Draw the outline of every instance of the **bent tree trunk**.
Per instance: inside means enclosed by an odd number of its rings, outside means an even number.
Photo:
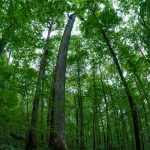
[[[134,133],[136,146],[136,150],[141,150],[141,146],[140,131],[138,116],[138,114],[136,104],[133,97],[128,85],[128,84],[123,75],[123,73],[117,58],[115,53],[110,43],[109,39],[108,39],[104,30],[101,30],[101,32],[108,48],[110,52],[112,59],[113,57],[114,64],[115,64],[119,74],[124,87],[125,92],[128,98],[131,111],[132,115],[133,124],[134,128]]]
[[[53,20],[50,25],[47,38],[44,50],[43,56],[41,60],[40,65],[39,73],[36,85],[36,88],[34,97],[32,113],[31,122],[31,126],[28,132],[28,135],[25,148],[27,150],[31,150],[36,149],[37,145],[37,135],[36,130],[38,118],[38,114],[39,106],[40,96],[42,91],[42,87],[45,73],[45,69],[46,63],[48,56],[48,45],[51,31],[53,23]]]
[[[64,32],[60,46],[57,58],[56,66],[54,76],[54,83],[52,99],[51,118],[51,127],[50,134],[49,147],[50,149],[59,150],[65,150],[67,149],[65,135],[65,81],[66,65],[67,55],[69,43],[69,41],[71,33],[75,19],[76,15],[74,14],[70,15],[70,16]]]

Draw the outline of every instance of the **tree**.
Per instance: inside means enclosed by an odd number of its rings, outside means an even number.
[[[91,0],[80,0],[26,1],[22,0],[18,1],[13,0],[7,1],[0,1],[0,62],[0,149],[25,149],[40,149],[44,150],[51,149],[78,149],[113,150],[149,150],[150,144],[149,128],[150,120],[150,104],[149,100],[150,96],[149,90],[150,84],[149,52],[150,46],[150,31],[150,4],[149,0],[137,1]],[[45,36],[51,32],[50,37]],[[50,24],[54,24],[51,30]],[[75,14],[70,15],[73,11]]]
[[[64,111],[65,105],[65,80],[66,66],[67,54],[68,50],[69,42],[70,37],[73,26],[75,20],[76,14],[73,14],[69,16],[69,19],[65,29],[64,32],[60,46],[58,54],[57,59],[54,76],[54,83],[52,100],[51,117],[51,121],[50,140],[50,148],[56,149],[59,150],[67,149],[65,137],[65,109]]]
[[[49,51],[49,45],[48,47],[49,43],[50,33],[51,33],[53,24],[53,20],[52,19],[50,24],[48,33],[46,42],[44,50],[43,56],[41,60],[39,72],[38,78],[36,86],[35,94],[33,104],[32,116],[31,121],[31,127],[28,134],[29,134],[27,140],[26,146],[26,150],[29,150],[36,149],[37,145],[37,139],[36,130],[38,118],[38,114],[39,106],[40,97],[42,90],[43,81],[45,73],[45,69],[46,63],[48,57]]]

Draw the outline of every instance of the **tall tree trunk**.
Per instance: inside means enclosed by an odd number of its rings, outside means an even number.
[[[135,141],[129,138],[132,137],[133,133],[129,131],[131,130],[132,130],[131,122],[130,120],[130,116],[128,116],[128,120],[124,119],[127,118],[127,114],[124,113],[124,108],[123,106],[119,104],[118,107],[119,105],[120,119],[121,120],[120,127],[120,131],[122,130],[124,132],[120,132],[120,137],[121,137],[122,140],[120,142],[121,146],[121,150],[123,147],[127,147],[127,150],[130,148],[133,149],[134,147],[133,142],[131,141]],[[130,130],[128,128],[128,124],[129,122]],[[123,100],[125,100],[124,96],[123,95]],[[126,137],[123,136],[127,135],[126,136]],[[125,141],[124,139],[125,137]],[[124,146],[125,145],[127,146]]]
[[[110,123],[109,119],[110,121],[109,117],[108,104],[107,94],[106,96],[104,81],[103,80],[102,72],[101,74],[101,79],[102,91],[105,105],[106,109],[105,107],[106,115],[106,123],[107,121],[106,127],[107,131],[106,129],[107,132],[106,137],[106,142],[107,146],[106,144],[107,148],[105,149],[110,150],[111,146],[111,134],[110,127]]]
[[[120,148],[120,140],[119,131],[120,133],[119,128],[119,122],[118,124],[119,120],[118,122],[118,116],[117,107],[116,107],[114,98],[111,90],[109,86],[108,89],[108,90],[112,103],[112,105],[114,117],[115,121],[114,119],[115,124],[114,122],[115,127],[116,137],[117,137],[116,142],[117,140],[117,149],[119,150]],[[107,81],[108,86],[109,84],[107,79]]]
[[[77,99],[78,101],[76,94],[74,97],[75,113],[75,122],[76,126],[75,131],[75,147],[78,148],[79,144],[79,114],[78,103]]]
[[[25,149],[27,150],[31,150],[36,149],[37,145],[37,135],[36,130],[38,118],[39,103],[41,95],[40,97],[40,95],[42,91],[42,87],[45,73],[45,68],[49,50],[48,51],[48,46],[50,35],[52,29],[53,21],[52,21],[50,25],[48,33],[46,42],[43,55],[42,59],[41,59],[39,72],[38,79],[36,84],[36,88],[34,97],[32,113],[31,122],[31,127],[28,132],[28,135],[26,144]]]
[[[103,117],[101,116],[103,116],[101,112],[99,110],[101,123],[102,128],[103,140],[102,139],[103,143],[103,149],[106,150],[107,150],[106,136],[105,127],[103,120]]]
[[[134,129],[134,133],[136,146],[136,150],[140,150],[142,149],[141,146],[140,131],[138,114],[136,105],[134,99],[128,86],[128,84],[125,79],[119,63],[115,53],[110,43],[109,39],[108,39],[104,30],[101,30],[101,32],[108,48],[110,52],[111,56],[112,57],[117,69],[119,74],[124,87],[125,92],[128,98],[129,102],[132,115]]]
[[[50,134],[49,147],[50,149],[59,150],[66,150],[67,148],[66,144],[65,131],[65,83],[66,65],[67,55],[70,37],[71,35],[71,33],[75,19],[76,15],[74,14],[73,14],[69,16],[69,19],[64,32],[60,46],[58,55],[57,60],[54,76],[54,83],[52,99],[51,118],[51,127]]]
[[[84,144],[84,123],[83,108],[83,100],[82,96],[81,83],[81,74],[80,76],[81,72],[80,63],[78,56],[77,59],[77,84],[78,88],[77,86],[78,92],[78,102],[79,116],[79,125],[80,129],[79,127],[80,132],[79,130],[80,136],[80,150],[84,150],[85,149]]]
[[[41,131],[42,131],[42,128],[44,124],[44,98],[41,98],[41,104],[40,109],[41,107],[40,118],[40,125]],[[41,141],[43,141],[44,137],[44,136],[43,132],[41,132]],[[42,89],[44,89],[44,84],[43,87]]]
[[[99,132],[99,128],[98,124],[99,125],[98,110],[98,97],[97,90],[96,77],[96,73],[97,67],[94,60],[93,61],[93,69],[92,67],[93,73],[92,72],[93,76],[92,74],[93,78],[93,99],[94,97],[93,102],[93,150],[97,150],[100,149],[100,142],[99,144],[100,140],[100,136],[98,130]]]
[[[54,80],[53,82],[54,76],[54,71],[55,67],[54,66],[54,62],[53,64],[53,69],[50,76],[50,86],[49,90],[50,88],[50,93],[48,94],[50,94],[48,99],[48,103],[47,101],[48,105],[47,119],[47,127],[48,129],[47,138],[48,142],[49,140],[50,136],[49,138],[50,133],[49,135],[50,131],[50,127],[51,117],[51,108],[52,98],[53,88]]]

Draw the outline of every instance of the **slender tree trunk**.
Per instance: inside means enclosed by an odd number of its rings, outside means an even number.
[[[102,75],[101,73],[101,80],[102,88],[104,99],[105,104],[106,108],[105,107],[106,111],[105,109],[106,113],[107,125],[106,129],[107,129],[106,141],[107,145],[107,150],[110,150],[111,144],[111,140],[110,136],[111,138],[110,125],[109,117],[108,108],[108,102],[105,91],[104,86]]]
[[[51,110],[52,98],[53,88],[54,80],[53,82],[54,76],[54,68],[55,68],[53,63],[53,70],[50,77],[50,94],[49,92],[50,95],[48,99],[48,103],[47,101],[48,105],[48,109],[47,116],[47,125],[48,131],[47,138],[48,142],[50,137],[49,138],[50,133],[49,135],[50,131],[50,127],[51,117]]]
[[[115,104],[115,101],[111,91],[110,87],[108,87],[108,92],[109,92],[112,103],[113,113],[114,113],[115,125],[117,140],[117,149],[119,150],[120,148],[120,140],[119,131],[120,133],[119,128],[118,117],[117,108]],[[108,84],[108,79],[107,82]]]
[[[30,121],[29,108],[29,100],[27,98],[26,103],[26,108],[27,120],[27,125],[29,125]]]
[[[75,131],[75,144],[76,150],[78,148],[79,144],[79,111],[78,107],[77,98],[75,94],[74,98],[75,112],[75,122],[76,126]]]
[[[79,115],[79,119],[80,133],[80,150],[84,150],[85,149],[84,144],[84,123],[83,108],[83,100],[82,96],[81,83],[81,78],[80,80],[81,77],[80,72],[81,74],[80,63],[79,58],[77,58],[77,75],[78,73],[77,78],[78,93],[78,101]]]
[[[107,132],[106,137],[106,149],[109,150],[111,146],[111,140],[110,136],[111,138],[110,124],[109,118],[108,107],[108,101],[106,95],[104,83],[102,73],[100,67],[99,70],[101,75],[100,80],[101,80],[102,92],[104,100],[106,107],[105,112],[106,110],[106,119],[107,123],[106,130],[107,128],[106,132],[107,130],[106,134]]]
[[[107,150],[106,136],[105,128],[102,115],[100,111],[100,116],[102,129],[103,135],[103,141],[102,139],[103,143],[103,149],[106,150]]]
[[[96,76],[95,77],[97,68],[94,59],[93,61],[93,70],[92,68],[93,72],[93,76],[92,74],[93,78],[93,99],[94,97],[93,102],[93,150],[97,150],[100,149],[100,145],[99,141],[100,143],[100,138],[99,138],[100,136],[98,130],[99,132],[98,126],[99,122],[98,113],[98,98],[97,91]]]
[[[118,60],[114,51],[110,43],[109,39],[108,39],[104,30],[101,30],[101,32],[106,43],[110,52],[111,56],[112,57],[117,69],[119,74],[124,87],[125,92],[128,98],[129,102],[132,115],[134,129],[134,133],[136,146],[136,150],[140,150],[142,149],[141,146],[140,131],[138,114],[136,105],[134,99],[128,86],[128,84],[125,79],[123,75],[123,73],[119,64]]]
[[[130,122],[130,117],[128,116],[129,119],[128,119],[126,122],[127,115],[125,116],[123,109],[124,109],[122,105],[119,105],[120,117],[121,122],[120,127],[120,131],[122,126],[122,130],[124,131],[124,135],[123,133],[120,132],[120,136],[121,138],[121,133],[123,138],[120,139],[123,139],[123,141],[121,140],[120,142],[121,146],[121,150],[123,146],[124,147],[124,145],[123,144],[125,143],[123,143],[125,137],[126,141],[125,139],[126,146],[125,147],[127,147],[127,150],[130,148],[133,149],[134,147],[133,142],[130,142],[133,140],[131,139],[130,138],[131,135],[131,138],[133,133],[131,132],[131,134],[129,134],[130,132],[128,131],[128,127],[127,122],[128,121],[128,122],[130,126],[131,127],[130,123],[131,121]],[[131,130],[133,129],[130,128],[130,129]],[[123,136],[126,135],[126,137]]]
[[[45,69],[46,63],[48,56],[48,45],[51,31],[53,23],[53,21],[52,21],[49,28],[46,44],[44,50],[43,56],[40,63],[40,66],[38,78],[36,85],[36,88],[34,97],[32,113],[31,122],[31,128],[29,129],[26,145],[25,149],[27,150],[31,150],[36,149],[37,145],[37,135],[36,130],[38,118],[39,103],[41,95],[43,82],[45,73]]]
[[[51,118],[51,128],[50,133],[49,148],[55,150],[66,150],[67,148],[65,134],[65,83],[66,65],[67,55],[70,37],[71,35],[71,33],[75,19],[76,15],[74,14],[73,14],[69,16],[69,19],[64,32],[59,50],[54,76],[54,83],[52,99]]]
[[[41,104],[40,109],[41,107],[40,118],[40,125],[41,131],[44,123],[44,100],[45,99],[41,98]],[[44,136],[43,131],[41,134],[41,139],[43,142]]]

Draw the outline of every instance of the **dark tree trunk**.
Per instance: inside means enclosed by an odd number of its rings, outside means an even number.
[[[134,133],[136,146],[136,150],[141,150],[141,146],[140,131],[138,116],[137,108],[133,97],[130,90],[128,86],[128,84],[125,79],[119,63],[115,53],[110,43],[109,39],[108,39],[104,30],[101,30],[101,32],[110,52],[111,56],[112,57],[117,69],[119,74],[124,87],[125,92],[128,98],[129,102],[132,115],[134,129]]]
[[[79,115],[78,102],[77,96],[75,94],[74,98],[75,112],[75,125],[76,123],[75,133],[76,137],[75,138],[75,147],[78,148],[79,144]]]
[[[54,76],[55,66],[53,62],[53,67],[50,77],[50,91],[49,95],[50,93],[48,101],[47,104],[48,102],[48,107],[47,120],[47,126],[50,130],[51,113],[51,109],[52,97],[53,90],[54,84]],[[49,141],[49,131],[47,137],[48,139]]]
[[[116,138],[117,144],[117,146],[118,150],[119,150],[120,146],[120,140],[119,131],[120,133],[119,129],[119,125],[118,121],[119,123],[118,118],[117,107],[116,107],[114,98],[111,91],[110,87],[108,87],[108,91],[112,102],[112,105],[114,116],[115,121],[114,119],[115,124],[114,124],[116,129],[116,131],[115,129],[117,140]],[[108,81],[107,79],[107,83],[108,85]]]
[[[54,83],[52,99],[51,118],[51,125],[50,136],[49,145],[50,149],[57,150],[66,150],[67,148],[66,144],[65,131],[65,83],[66,65],[67,55],[70,37],[71,35],[71,33],[75,19],[76,15],[74,14],[70,15],[70,16],[64,32],[59,50],[54,76]]]
[[[79,116],[79,125],[80,129],[79,127],[80,139],[80,150],[84,150],[85,149],[84,144],[84,123],[83,108],[83,100],[82,96],[81,83],[81,74],[80,76],[81,72],[80,63],[78,56],[77,59],[77,84],[78,98],[78,102]]]
[[[45,99],[41,98],[41,104],[40,109],[41,107],[40,118],[40,124],[41,130],[42,130],[44,123],[44,100]],[[44,137],[44,135],[45,134],[41,133],[41,141],[43,141]],[[44,90],[44,87],[43,88]]]
[[[0,41],[0,55],[4,52],[4,48],[5,48],[7,42],[6,41],[4,38],[1,38]]]
[[[110,121],[109,117],[108,104],[108,100],[106,95],[104,82],[103,79],[102,72],[101,75],[101,83],[103,96],[106,108],[105,107],[106,115],[106,122],[107,120],[106,129],[107,129],[106,132],[107,130],[106,134],[107,132],[106,137],[106,149],[109,150],[110,150],[111,144],[111,137],[110,139],[111,135],[110,127],[110,123],[109,119]]]
[[[132,148],[133,150],[134,144],[133,146],[133,142],[131,142],[130,135],[132,138],[132,133],[133,135],[132,131],[131,134],[128,130],[127,124],[129,124],[127,123],[131,124],[130,117],[125,114],[124,113],[124,109],[122,105],[119,105],[120,117],[121,122],[119,128],[120,126],[120,131],[123,130],[123,132],[120,132],[120,135],[121,139],[123,139],[123,140],[120,140],[121,148],[125,146],[124,145],[123,143],[127,143],[125,144],[126,146],[124,147],[127,147],[127,150],[130,148]],[[128,117],[128,118],[127,122],[126,119],[124,118]],[[126,139],[125,141],[124,139],[124,137]],[[126,137],[123,136],[126,135]]]
[[[54,64],[53,66],[53,70],[50,77],[50,94],[49,92],[50,95],[47,102],[48,103],[48,107],[47,118],[47,127],[50,129],[51,113],[51,109],[52,97],[52,92],[53,88],[52,90],[53,86],[53,82],[54,72]],[[49,133],[48,131],[47,138],[49,141]],[[49,131],[50,131],[50,130],[49,129]]]
[[[97,86],[96,77],[96,73],[97,67],[94,60],[93,61],[93,66],[92,71],[93,69],[93,76],[92,74],[93,80],[93,99],[94,97],[93,102],[93,150],[99,150],[100,148],[100,140],[99,129],[99,125],[98,127],[99,123],[98,110],[99,105],[98,101]]]
[[[104,150],[108,150],[107,149],[106,137],[105,126],[103,121],[103,117],[101,116],[103,116],[101,112],[100,113],[100,117],[102,129],[103,137],[103,141],[102,139],[103,142]]]
[[[40,63],[40,66],[38,78],[36,85],[36,88],[34,97],[32,113],[31,122],[31,127],[28,132],[28,135],[25,149],[27,150],[31,150],[36,149],[37,145],[37,135],[36,130],[38,118],[39,103],[41,96],[43,81],[45,73],[45,69],[46,63],[48,56],[48,45],[51,31],[53,23],[53,21],[52,21],[49,28],[46,44],[44,50],[43,56]]]

